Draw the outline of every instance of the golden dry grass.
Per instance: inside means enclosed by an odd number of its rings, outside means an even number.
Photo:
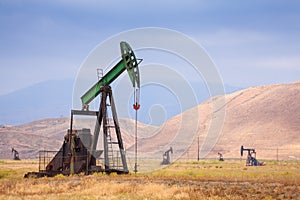
[[[191,162],[178,162],[171,165],[164,169],[145,174],[136,174],[118,176],[113,174],[109,176],[101,174],[96,174],[89,176],[76,176],[68,177],[58,176],[53,178],[27,179],[22,179],[25,170],[36,171],[38,165],[36,161],[0,161],[0,199],[279,199],[290,198],[295,199],[300,198],[300,164],[295,162],[280,163],[274,162],[269,162],[267,166],[261,167],[245,167],[243,162],[230,161],[220,162],[213,161]]]

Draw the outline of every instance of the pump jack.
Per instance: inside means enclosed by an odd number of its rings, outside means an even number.
[[[219,157],[219,161],[224,161],[223,154],[220,152],[218,152]]]
[[[89,174],[93,172],[101,172],[110,173],[115,172],[119,174],[125,174],[129,173],[126,160],[125,153],[116,110],[110,84],[126,70],[127,71],[134,88],[134,99],[135,101],[133,107],[136,111],[140,108],[139,99],[140,79],[138,66],[142,60],[140,59],[136,59],[135,54],[127,42],[121,42],[120,45],[122,59],[95,84],[81,97],[82,105],[82,110],[71,110],[71,120],[69,129],[62,147],[47,165],[45,169],[41,169],[42,164],[39,162],[39,172],[29,172],[23,177],[33,177],[54,176],[57,174],[62,174],[66,175],[82,173]],[[90,135],[90,129],[74,130],[73,127],[73,115],[78,115],[97,116],[97,121],[94,130],[94,135]],[[89,111],[89,103],[95,99],[101,93],[101,97],[99,111]],[[96,150],[98,140],[101,127],[102,124],[103,142],[104,149],[101,152]],[[101,167],[96,165],[96,158],[100,156],[104,152],[104,169]],[[118,156],[117,158],[112,148],[117,146],[120,152],[116,154],[121,157],[121,163]],[[112,141],[111,129],[113,128],[116,135],[117,141]],[[111,124],[107,114],[110,109],[111,111],[113,124]],[[84,135],[88,142],[84,142],[81,135]],[[118,160],[118,165],[114,164],[116,159]],[[43,153],[48,155],[48,151]],[[45,160],[40,157],[40,161]]]
[[[13,160],[20,160],[18,151],[16,149],[12,148],[13,158],[14,156]]]
[[[243,156],[243,152],[246,151],[248,152],[246,162],[246,166],[264,166],[265,164],[265,162],[259,162],[256,158],[256,153],[255,149],[250,149],[244,148],[242,145],[241,147],[241,151],[240,149],[241,156]]]
[[[167,165],[171,163],[170,158],[170,153],[173,153],[173,150],[171,146],[170,149],[166,151],[163,155],[163,160],[161,164],[162,165]]]

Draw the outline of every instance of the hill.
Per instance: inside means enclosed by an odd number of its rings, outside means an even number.
[[[65,136],[69,127],[70,119],[66,117],[59,118],[52,118],[39,120],[17,126],[6,126],[0,128],[0,159],[8,159],[12,158],[12,154],[11,149],[13,147],[17,149],[20,154],[20,159],[31,158],[38,158],[38,150],[48,150],[57,151],[61,146],[63,142]],[[132,145],[134,141],[133,137],[135,124],[135,121],[130,119],[119,119],[123,140],[125,144],[125,147]],[[158,127],[146,125],[138,122],[138,130],[141,135],[145,135],[150,134],[156,131]],[[90,128],[92,129],[91,124],[92,120],[81,119],[80,121],[83,121],[83,127]],[[74,128],[80,128],[79,125],[78,119],[74,121]]]
[[[252,148],[256,149],[258,158],[277,159],[300,159],[300,82],[295,83],[272,85],[255,87],[236,92],[228,95],[215,97],[169,120],[163,125],[158,133],[152,137],[140,139],[139,144],[139,152],[146,154],[157,153],[160,155],[172,145],[174,151],[173,158],[177,158],[184,154],[181,158],[188,159],[197,159],[198,155],[198,143],[199,141],[200,158],[205,157],[215,158],[218,157],[218,152],[222,152],[225,158],[239,158],[241,145],[247,148]],[[212,144],[213,148],[210,152],[208,144]],[[220,127],[220,133],[216,132]],[[225,114],[223,119],[222,114]],[[207,143],[204,144],[205,139]]]
[[[240,156],[240,146],[243,145],[246,147],[256,149],[258,158],[281,159],[300,159],[300,82],[295,83],[272,85],[254,87],[225,96],[226,101],[225,112],[226,114],[219,140],[212,151],[209,156],[216,157],[218,151],[223,152],[224,157],[234,157],[236,158]],[[200,140],[206,135],[210,118],[201,119],[201,127],[198,133]],[[209,100],[195,108],[201,112],[209,110],[213,100]],[[195,158],[197,153],[197,143],[195,140],[193,144],[188,151],[193,152]]]
[[[198,153],[198,140],[199,138],[200,157],[206,156],[206,146],[202,144],[205,140],[215,144],[212,151],[208,152],[207,157],[216,158],[218,152],[222,152],[225,158],[240,158],[240,146],[243,145],[248,148],[256,148],[258,158],[278,159],[300,159],[300,82],[295,83],[271,85],[250,88],[223,96],[214,97],[195,107],[175,116],[160,127],[151,126],[140,123],[138,125],[139,140],[138,145],[139,155],[142,156],[161,158],[163,152],[172,146],[174,150],[173,159],[181,157],[187,159],[197,159]],[[0,158],[11,158],[11,147],[15,147],[20,153],[21,157],[37,157],[37,151],[42,149],[53,150],[58,149],[62,143],[64,135],[69,126],[69,118],[64,118],[46,119],[36,121],[22,125],[2,128],[0,130],[0,137],[1,141],[0,148],[1,151]],[[120,124],[124,143],[127,150],[132,151],[134,142],[133,134],[134,132],[134,121],[129,119],[120,119]],[[207,135],[210,130],[217,130],[215,126],[220,128],[220,133],[215,133]],[[222,113],[225,113],[225,119],[222,118]]]

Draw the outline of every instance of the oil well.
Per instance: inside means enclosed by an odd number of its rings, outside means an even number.
[[[241,157],[243,156],[243,152],[246,151],[247,153],[246,166],[264,166],[265,164],[265,162],[259,162],[256,158],[256,153],[255,149],[251,148],[244,148],[243,144],[240,149]]]
[[[14,148],[12,148],[13,160],[20,160],[19,156],[19,152]]]
[[[163,162],[162,160],[161,165],[167,165],[171,164],[170,152],[171,153],[173,154],[173,149],[171,146],[169,150],[168,148],[168,150],[164,152],[163,157]]]
[[[217,160],[221,161],[224,161],[224,158],[222,152],[218,152],[219,159]]]
[[[136,58],[134,53],[129,44],[125,42],[120,42],[121,56],[121,60],[113,67],[88,90],[81,98],[82,106],[82,110],[71,110],[70,127],[65,135],[63,143],[59,151],[39,151],[39,172],[29,172],[23,176],[26,178],[31,177],[43,177],[45,176],[52,177],[58,174],[69,175],[82,173],[89,174],[97,172],[125,174],[129,173],[126,156],[114,101],[113,94],[110,84],[114,82],[124,71],[127,71],[134,90],[134,101],[133,108],[137,111],[140,107],[139,100],[140,78],[138,65],[142,60]],[[74,116],[94,116],[96,120],[93,135],[90,128],[75,129],[73,125]],[[100,101],[99,110],[93,111],[89,110],[89,103],[93,100],[100,95]],[[99,137],[102,137],[103,143],[103,149],[99,150],[96,149]],[[102,155],[104,164],[98,165],[97,160]],[[112,118],[107,117],[112,115]],[[137,170],[136,164],[135,171]],[[102,133],[100,131],[102,127]]]

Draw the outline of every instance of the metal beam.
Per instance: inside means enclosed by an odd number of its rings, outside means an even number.
[[[92,111],[78,110],[71,110],[71,116],[72,114],[71,118],[73,115],[81,115],[94,116],[98,116],[99,111]]]

